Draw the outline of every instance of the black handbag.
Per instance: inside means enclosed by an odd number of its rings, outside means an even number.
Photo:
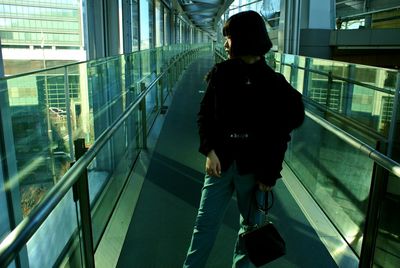
[[[270,221],[266,220],[263,224],[241,234],[240,234],[239,238],[243,244],[247,252],[247,254],[251,262],[258,267],[270,262],[286,254],[286,246],[284,240],[274,225]],[[267,215],[269,210],[272,206],[273,202],[272,202],[270,207],[268,207],[268,198],[269,194],[266,192],[265,203],[265,207],[260,209]],[[270,190],[270,194],[273,201],[273,194]]]

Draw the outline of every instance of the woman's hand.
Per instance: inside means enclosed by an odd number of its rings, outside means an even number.
[[[259,185],[259,190],[263,192],[267,192],[272,190],[272,186],[270,186],[266,185],[259,181],[257,181],[258,187]]]
[[[206,173],[210,176],[215,176],[220,177],[221,175],[221,165],[219,159],[214,150],[211,150],[208,154],[206,160]]]

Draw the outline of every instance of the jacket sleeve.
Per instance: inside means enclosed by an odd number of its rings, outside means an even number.
[[[200,108],[197,117],[198,131],[200,139],[200,143],[199,152],[206,156],[211,150],[215,149],[215,141],[216,143],[215,135],[215,110],[216,86],[215,82],[216,78],[216,67],[214,67],[206,77],[207,84],[207,88],[204,96],[200,104]]]
[[[276,140],[274,146],[276,149],[272,158],[266,160],[260,156],[261,161],[269,161],[269,168],[265,170],[262,166],[262,162],[258,164],[260,168],[256,174],[256,179],[269,186],[274,186],[276,182],[281,176],[282,165],[287,147],[287,144],[290,140],[290,133],[296,128],[301,126],[305,118],[304,106],[301,94],[288,83],[284,76],[278,73],[277,76],[277,84],[283,93],[282,97],[284,113],[282,113],[284,116],[282,122],[280,135],[284,135],[281,141]],[[270,146],[267,150],[271,149]],[[280,147],[277,147],[279,143]]]
[[[292,130],[301,126],[305,118],[304,105],[302,98],[302,94],[300,93],[290,85],[282,74],[278,74],[278,78],[280,83],[285,89],[285,98],[287,106],[286,107],[287,111],[287,115],[288,131],[291,132]]]

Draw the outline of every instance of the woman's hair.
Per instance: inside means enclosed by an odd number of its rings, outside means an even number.
[[[223,35],[232,39],[231,50],[232,55],[237,56],[251,55],[262,56],[266,54],[272,47],[272,43],[268,35],[263,18],[255,11],[244,11],[231,16],[226,22],[223,28]]]

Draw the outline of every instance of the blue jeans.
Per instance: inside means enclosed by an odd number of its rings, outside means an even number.
[[[186,268],[204,268],[213,246],[227,207],[231,199],[234,192],[236,193],[238,207],[240,214],[240,227],[238,235],[255,225],[262,223],[264,214],[258,210],[254,197],[257,185],[253,174],[239,175],[235,163],[227,171],[222,173],[221,177],[213,177],[206,174],[199,208],[194,228],[191,243],[183,267]],[[250,267],[251,264],[238,238],[234,249],[233,262],[232,267],[239,268]],[[257,201],[262,204],[264,196],[261,192],[257,191]]]

